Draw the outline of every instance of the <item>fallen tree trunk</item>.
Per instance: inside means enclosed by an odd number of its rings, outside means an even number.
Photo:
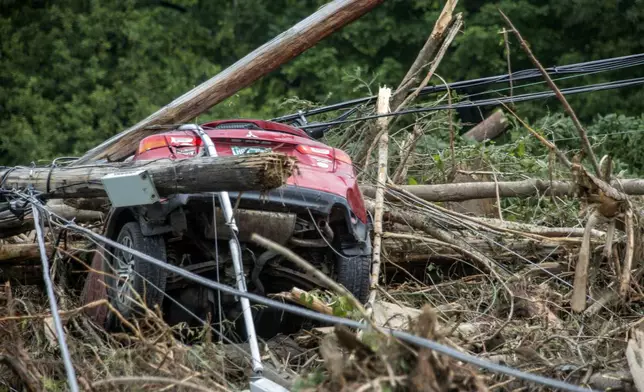
[[[319,41],[365,14],[384,0],[335,0],[235,63],[209,80],[191,90],[129,129],[109,139],[88,152],[72,165],[77,165],[104,158],[110,161],[118,161],[132,154],[141,139],[157,131],[153,126],[172,124],[180,124],[195,118],[217,104],[221,102],[315,45]]]
[[[392,233],[384,233],[383,247],[388,255],[400,262],[414,262],[427,261],[431,259],[463,259],[462,255],[455,251],[453,247],[429,237],[413,235]],[[483,253],[497,262],[510,263],[518,261],[517,254],[522,256],[531,261],[549,259],[556,259],[570,250],[554,244],[539,244],[529,240],[520,240],[508,241],[498,245],[493,244],[486,240],[471,238],[464,238],[472,247]]]
[[[38,243],[31,243],[27,244],[0,244],[0,263],[4,264],[11,263],[22,263],[30,261],[40,262],[40,255]],[[52,254],[54,250],[54,245],[50,244],[46,244],[45,247],[48,255]],[[71,244],[68,246],[74,248],[82,246],[81,244]]]
[[[481,142],[494,139],[503,133],[506,129],[508,125],[508,122],[506,117],[502,110],[498,110],[475,126],[463,135],[463,138]]]
[[[0,261],[3,263],[23,262],[26,260],[38,259],[40,255],[38,244],[4,244],[0,246]],[[46,248],[49,254],[52,250],[52,246],[48,245]]]
[[[22,219],[18,219],[10,210],[0,212],[0,238],[6,238],[26,232],[34,228],[34,222],[31,214],[26,214]],[[103,213],[96,211],[84,210],[80,210],[70,206],[56,203],[53,200],[46,204],[52,212],[66,219],[73,219],[78,223],[101,221],[104,217]]]
[[[104,197],[106,193],[100,179],[108,174],[130,171],[146,170],[151,177],[160,197],[181,193],[232,191],[263,191],[279,187],[291,175],[293,168],[293,160],[285,155],[270,153],[266,154],[219,157],[207,157],[179,160],[164,159],[137,164],[121,163],[53,168],[16,168],[0,170],[0,178],[4,178],[5,189],[22,189],[33,186],[36,191],[45,192],[52,198],[81,198]]]
[[[415,185],[400,186],[400,188],[422,199],[433,202],[450,201],[459,201],[479,199],[495,198],[497,185],[499,192],[499,197],[527,197],[537,195],[574,196],[579,188],[573,182],[563,181],[552,181],[537,179],[521,181],[485,182],[455,183],[451,184]],[[618,182],[614,180],[611,185],[622,192],[629,195],[644,195],[644,179],[623,179]],[[365,196],[374,197],[375,193],[375,187],[367,185],[362,185],[361,190]],[[387,200],[396,200],[395,195],[387,194]]]
[[[79,210],[83,210],[98,211],[105,213],[107,213],[110,209],[111,204],[108,198],[79,198],[75,199],[63,199],[64,204]]]

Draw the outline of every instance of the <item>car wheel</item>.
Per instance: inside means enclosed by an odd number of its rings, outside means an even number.
[[[108,288],[108,297],[111,304],[125,319],[130,319],[141,310],[136,301],[137,293],[149,309],[162,304],[166,283],[167,271],[119,249],[113,249],[109,262],[110,267],[106,276],[106,281]],[[118,243],[163,261],[167,260],[165,241],[162,236],[143,236],[138,222],[129,222],[122,227],[117,238]],[[120,327],[119,318],[110,311],[107,318],[107,326],[110,330]]]
[[[370,254],[365,254],[353,256],[347,256],[336,254],[336,269],[337,281],[353,294],[362,304],[366,303],[368,299],[370,288],[370,279],[372,258]]]

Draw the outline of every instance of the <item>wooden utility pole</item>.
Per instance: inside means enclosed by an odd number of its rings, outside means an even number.
[[[188,122],[262,77],[304,52],[332,33],[362,16],[381,3],[384,0],[334,0],[310,16],[246,56],[214,77],[179,97],[169,104],[132,127],[111,138],[89,151],[72,165],[78,165],[101,159],[106,159],[112,162],[121,160],[132,154],[141,139],[158,131],[155,126]]]
[[[146,170],[152,179],[160,197],[189,192],[252,191],[269,190],[281,186],[292,173],[294,165],[293,159],[281,154],[269,153],[265,154],[216,157],[204,157],[180,160],[164,159],[133,164],[128,163],[99,164],[79,166],[70,166],[55,168],[15,168],[0,170],[0,178],[4,178],[4,186],[8,189],[22,189],[32,186],[36,191],[45,192],[52,199],[106,197],[101,180],[105,175],[127,171]]]

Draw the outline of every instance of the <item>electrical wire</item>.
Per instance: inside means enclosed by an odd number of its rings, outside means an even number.
[[[597,73],[618,70],[638,66],[644,64],[644,53],[633,55],[597,60],[560,66],[555,66],[545,69],[550,75],[557,75],[583,73]],[[477,87],[501,83],[514,82],[525,80],[535,79],[542,76],[538,69],[533,68],[524,70],[516,71],[510,74],[504,74],[481,78],[425,87],[421,90],[420,95],[425,95],[445,91],[457,91],[469,88]],[[341,102],[334,104],[295,113],[274,118],[270,121],[283,122],[289,122],[299,119],[302,115],[306,116],[310,116],[343,109],[359,105],[375,102],[378,96],[370,96]],[[411,88],[410,92],[415,90]]]
[[[40,219],[40,214],[39,210],[40,206],[34,207],[32,211],[38,244],[41,257],[43,278],[45,284],[52,317],[57,338],[67,377],[68,384],[72,392],[78,392],[79,388],[77,382],[74,368],[65,339],[65,335],[57,306],[56,299],[49,270],[49,265],[44,240],[42,223]]]
[[[338,121],[333,121],[300,126],[303,129],[315,127],[332,126],[380,118],[442,110],[453,109],[478,107],[496,105],[504,103],[509,103],[522,102],[553,97],[555,93],[551,91],[528,93],[511,97],[504,97],[485,99],[467,102],[462,102],[450,105],[440,105],[429,107],[414,108],[391,113],[370,115],[357,118]],[[561,93],[565,95],[570,95],[629,87],[644,84],[644,77],[588,85],[561,89]]]
[[[59,226],[85,234],[112,247],[118,248],[152,264],[209,288],[221,291],[225,293],[246,298],[260,304],[268,306],[326,323],[340,324],[353,328],[365,330],[369,328],[367,324],[335,316],[318,313],[311,310],[280,302],[251,293],[242,291],[226,285],[216,282],[173,265],[154,258],[137,250],[129,248],[110,239],[78,225],[59,216],[50,211],[37,199],[18,191],[13,191],[14,194],[31,202],[33,207],[41,209],[46,213],[56,218]],[[521,370],[498,364],[464,353],[434,341],[416,336],[405,332],[390,330],[386,330],[393,336],[413,344],[430,349],[464,362],[498,373],[561,390],[576,392],[588,392],[590,389],[534,374],[521,371]]]

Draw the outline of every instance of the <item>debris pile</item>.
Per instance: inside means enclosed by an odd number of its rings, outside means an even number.
[[[581,123],[575,121],[588,169],[577,155],[572,159],[507,106],[461,138],[451,112],[451,91],[438,100],[450,102],[449,109],[405,119],[390,114],[408,108],[434,77],[444,55],[463,25],[462,15],[454,13],[457,1],[448,1],[424,47],[397,89],[381,88],[375,108],[366,103],[358,109],[362,115],[376,114],[377,120],[345,125],[327,137],[329,144],[349,152],[360,177],[366,205],[373,218],[373,266],[369,299],[365,305],[295,254],[286,256],[324,286],[311,292],[295,287],[271,297],[271,305],[296,304],[324,316],[291,336],[278,335],[259,342],[265,377],[288,389],[305,391],[372,390],[431,391],[543,390],[553,389],[642,390],[644,250],[640,217],[644,180],[616,178],[610,157],[597,160]],[[139,167],[130,163],[89,163],[93,158],[126,154],[139,136],[151,133],[168,121],[163,110],[122,135],[103,144],[75,163],[39,168],[0,168],[0,277],[5,283],[0,294],[0,386],[38,391],[63,389],[66,385],[59,340],[42,283],[41,255],[32,207],[39,192],[68,201],[49,200],[43,222],[45,246],[69,352],[82,389],[244,390],[252,374],[251,345],[213,330],[211,319],[200,320],[198,327],[182,324],[168,326],[161,308],[151,309],[135,297],[143,317],[121,321],[122,332],[108,334],[96,320],[97,309],[119,314],[105,299],[81,300],[86,275],[102,275],[93,260],[104,256],[105,248],[91,233],[100,233],[110,204],[99,181],[107,174]],[[262,191],[279,187],[298,168],[294,160],[278,152],[258,155],[151,162],[147,164],[162,197],[178,192]],[[571,118],[575,113],[509,20],[502,15]],[[517,141],[498,145],[485,141],[522,126],[526,134]],[[72,230],[71,219],[84,228],[85,234]],[[525,145],[545,154],[538,156],[525,153]],[[209,82],[209,89],[226,81],[224,76]],[[183,101],[181,109],[194,114],[195,108]],[[365,12],[378,1],[362,1]],[[392,331],[409,331],[416,340]],[[346,14],[333,27],[349,22]],[[226,98],[216,94],[209,105]],[[331,7],[317,16],[328,18]],[[439,139],[444,143],[440,148],[432,144]]]

